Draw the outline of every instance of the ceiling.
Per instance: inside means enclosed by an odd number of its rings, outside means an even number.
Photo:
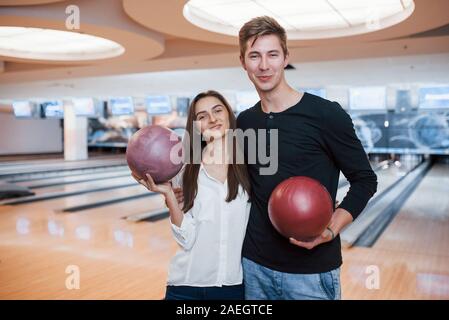
[[[125,48],[125,53],[117,57],[98,60],[63,62],[51,62],[43,60],[29,60],[0,56],[0,84],[14,84],[33,81],[44,81],[138,73],[182,70],[239,67],[237,38],[204,30],[190,23],[183,17],[182,12],[185,1],[179,0],[94,0],[72,0],[68,1],[54,0],[0,0],[0,26],[20,26],[64,30],[67,17],[65,10],[68,5],[77,5],[80,9],[80,32],[106,38],[118,43]],[[290,63],[295,64],[345,60],[440,54],[449,53],[449,0],[415,0],[415,10],[408,19],[391,27],[361,35],[329,39],[289,41],[290,55]]]
[[[59,61],[27,60],[0,56],[0,112],[10,113],[12,108],[10,102],[15,99],[61,98],[91,96],[103,98],[114,95],[129,95],[140,97],[150,94],[175,94],[190,95],[210,88],[222,91],[231,100],[236,90],[254,90],[239,64],[237,38],[203,30],[187,22],[181,14],[185,1],[166,0],[162,1],[148,0],[80,0],[76,1],[48,0],[0,0],[0,26],[48,28],[65,31],[66,7],[75,4],[80,8],[81,28],[77,32],[107,38],[125,47],[125,54],[110,59],[67,62]],[[289,41],[290,61],[295,68],[286,72],[287,79],[294,87],[324,87],[337,98],[343,94],[348,86],[380,85],[392,88],[405,86],[409,88],[421,84],[449,84],[449,0],[415,0],[415,9],[411,17],[396,26],[362,35],[333,39]]]

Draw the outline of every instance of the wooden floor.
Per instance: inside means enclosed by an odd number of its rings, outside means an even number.
[[[343,252],[344,258],[344,263],[342,275],[342,287],[344,298],[351,299],[449,299],[449,174],[449,166],[436,164],[425,177],[372,248],[352,248]],[[371,271],[372,266],[377,266],[380,276],[379,289],[367,289],[366,281]]]
[[[126,216],[160,208],[164,200],[159,196],[148,197],[74,213],[63,213],[59,210],[70,206],[127,195],[147,192],[141,186],[137,186],[13,206],[0,206],[0,299],[161,299],[164,294],[169,260],[178,248],[172,237],[167,219],[151,222],[136,223],[121,219]],[[404,205],[401,211],[372,248],[351,248],[343,250],[342,285],[343,299],[449,299],[449,213],[449,166],[438,165],[433,168]],[[80,272],[80,288],[68,290],[65,281],[72,275],[65,272],[69,266],[76,266]],[[56,192],[71,189],[92,187],[92,182],[62,186],[56,186],[44,191]],[[379,270],[378,289],[371,281],[376,270]],[[386,176],[384,184],[389,185],[392,176]],[[114,181],[128,181],[128,178],[121,178]],[[97,184],[102,185],[106,180],[100,180]]]
[[[121,204],[99,209],[89,210],[74,214],[56,213],[49,209],[35,204],[13,207],[0,207],[0,298],[5,299],[37,298],[48,299],[62,298],[103,299],[159,299],[163,296],[168,261],[176,249],[176,244],[171,238],[167,219],[152,223],[132,223],[120,218],[145,209],[153,209],[161,206],[163,201],[159,196],[149,200],[140,200],[132,205]],[[80,268],[80,290],[67,290],[65,282],[68,275],[64,272],[71,264]]]

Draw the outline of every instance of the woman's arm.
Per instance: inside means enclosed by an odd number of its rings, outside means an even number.
[[[172,223],[172,230],[176,241],[186,250],[191,249],[196,239],[196,223],[192,216],[188,211],[185,215],[182,210],[183,202],[179,202],[172,187],[170,182],[160,184],[156,184],[150,175],[147,173],[147,180],[141,179],[132,173],[132,175],[136,181],[144,186],[151,191],[161,193],[165,198],[165,202],[169,210],[171,223]]]
[[[178,227],[181,227],[182,222],[184,217],[184,213],[183,213],[177,200],[174,192],[172,188],[169,193],[165,194],[165,202],[169,210],[170,214],[170,219],[172,223]]]
[[[152,178],[150,174],[146,174],[147,180],[143,179],[139,179],[133,172],[132,175],[135,180],[144,186],[149,190],[153,192],[161,193],[165,198],[165,202],[169,210],[171,222],[178,227],[180,227],[182,223],[184,215],[179,205],[172,187],[170,182],[160,183],[162,184],[156,184]]]

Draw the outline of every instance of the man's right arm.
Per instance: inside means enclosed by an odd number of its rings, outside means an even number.
[[[336,164],[348,180],[350,184],[349,190],[339,207],[350,213],[354,220],[362,212],[370,198],[374,195],[377,190],[377,177],[372,169],[367,156],[360,141],[356,135],[352,121],[350,117],[341,107],[338,103],[333,103],[325,116],[324,125],[324,139],[329,149]]]

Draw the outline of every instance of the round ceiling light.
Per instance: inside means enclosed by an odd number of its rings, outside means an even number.
[[[228,35],[237,36],[239,30],[243,24],[252,18],[265,15],[273,17],[286,29],[289,40],[332,38],[355,35],[371,32],[386,28],[399,23],[408,18],[413,13],[415,6],[413,0],[299,0],[293,1],[289,0],[189,0],[183,8],[183,15],[191,23],[201,28],[214,32]]]
[[[0,26],[0,56],[4,56],[25,59],[56,61],[77,61],[103,59],[119,56],[125,52],[125,48],[116,42],[100,37],[74,32],[38,28],[18,27]]]

